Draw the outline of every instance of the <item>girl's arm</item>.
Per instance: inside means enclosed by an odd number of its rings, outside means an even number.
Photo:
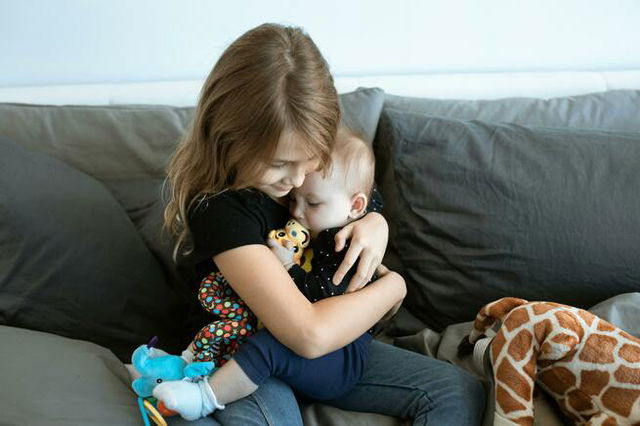
[[[215,256],[214,261],[224,276],[238,294],[279,341],[302,357],[314,358],[324,355],[348,344],[364,333],[386,314],[395,305],[404,298],[407,289],[401,276],[393,272],[388,273],[357,292],[328,298],[311,304],[299,290],[279,261],[265,245],[248,245],[226,251]]]
[[[349,248],[342,262],[333,277],[333,283],[337,285],[341,283],[344,276],[359,259],[357,270],[345,292],[350,293],[360,289],[370,281],[376,269],[381,263],[387,246],[388,236],[388,225],[385,218],[377,212],[370,212],[362,218],[351,223],[342,228],[335,236],[335,251],[341,251],[344,247],[347,240],[351,240]]]

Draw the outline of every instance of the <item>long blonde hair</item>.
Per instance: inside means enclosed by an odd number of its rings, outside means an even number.
[[[171,192],[164,214],[164,228],[176,237],[173,258],[187,254],[193,249],[188,224],[188,213],[194,204],[211,194],[216,194],[229,189],[240,189],[249,187],[264,173],[276,150],[281,134],[290,129],[299,135],[306,151],[320,159],[320,167],[324,169],[330,162],[330,153],[340,119],[340,112],[337,94],[328,65],[313,41],[302,29],[274,24],[263,24],[245,33],[225,50],[211,71],[202,88],[191,125],[180,142],[168,167],[168,181]]]

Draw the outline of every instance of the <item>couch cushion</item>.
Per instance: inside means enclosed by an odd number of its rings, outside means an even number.
[[[586,308],[614,295],[638,290],[640,286],[640,264],[636,261],[640,246],[640,233],[638,185],[640,181],[640,134],[538,127],[453,120],[386,108],[380,121],[378,142],[390,150],[398,200],[396,244],[404,265],[409,288],[406,304],[413,313],[438,331],[447,325],[472,319],[481,305],[504,296],[516,296],[531,300],[550,300]]]
[[[508,98],[493,100],[458,100],[417,98],[385,94],[385,107],[435,116],[467,120],[479,120],[491,122],[505,122],[541,126],[630,131],[640,131],[640,90],[616,90],[575,96],[546,99],[532,98]]]
[[[57,106],[10,104],[0,104],[0,133],[29,149],[46,153],[102,181],[110,179],[137,179],[163,176],[169,157],[191,116],[192,108],[181,108],[165,106]]]
[[[365,140],[369,143],[372,143],[375,135],[378,122],[384,102],[384,92],[378,88],[359,88],[355,91],[339,95],[342,114],[342,124],[347,127],[356,132]]]
[[[0,104],[0,133],[31,150],[42,151],[67,163],[101,181],[139,180],[149,178],[163,178],[171,155],[192,117],[194,107],[128,105],[96,106],[60,106],[9,104]],[[382,89],[359,89],[340,96],[345,124],[364,135],[369,141],[373,140],[384,97]]]
[[[83,173],[46,154],[29,151],[0,136],[0,245],[4,248],[0,252],[0,324],[28,328],[95,342],[110,349],[123,360],[128,359],[133,348],[159,334],[163,345],[177,349],[186,343],[176,320],[183,311],[184,297],[166,280],[161,267],[148,249],[120,205],[100,183]]]
[[[384,107],[427,115],[467,120],[477,119],[488,122],[502,122],[541,126],[622,131],[640,131],[640,90],[616,90],[612,91],[575,96],[546,99],[530,98],[510,98],[490,100],[466,100],[418,98],[385,94]],[[381,191],[385,199],[385,215],[388,219],[390,227],[389,245],[385,263],[402,273],[403,265],[398,255],[396,246],[398,201],[395,192],[393,168],[389,166],[389,157],[376,149],[377,167],[377,180]],[[388,150],[383,146],[382,152]]]
[[[108,350],[92,343],[60,337],[52,334],[5,326],[0,326],[0,376],[3,384],[0,388],[0,423],[7,426],[37,425],[41,426],[78,425],[108,426],[117,425],[138,425],[142,424],[136,401],[136,396],[130,388],[128,373],[120,361]]]
[[[108,350],[92,343],[60,337],[52,334],[5,326],[0,326],[0,376],[3,384],[0,388],[0,423],[4,426],[36,425],[41,426],[128,426],[140,426],[142,422],[136,401],[137,395],[131,390],[129,375],[124,365]],[[373,413],[362,413],[348,412],[320,404],[301,404],[305,423],[311,425],[338,424],[361,425],[401,425],[399,420]],[[212,417],[189,422],[176,416],[167,419],[170,426],[194,426],[219,425]],[[46,367],[55,364],[55,369]]]
[[[621,294],[606,300],[590,308],[589,311],[631,334],[636,337],[640,337],[640,292]]]

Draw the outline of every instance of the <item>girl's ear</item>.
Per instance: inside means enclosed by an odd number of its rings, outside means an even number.
[[[352,219],[356,219],[359,218],[365,214],[368,203],[368,197],[364,193],[360,192],[352,196],[351,201],[351,209],[348,216]]]

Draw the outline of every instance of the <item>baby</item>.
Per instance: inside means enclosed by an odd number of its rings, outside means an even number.
[[[165,382],[155,387],[153,394],[170,409],[178,412],[184,419],[193,420],[205,416],[229,403],[251,394],[269,377],[275,377],[286,383],[299,393],[315,400],[325,400],[337,398],[352,389],[361,377],[372,337],[371,330],[346,346],[319,358],[307,359],[299,356],[275,339],[267,330],[263,329],[243,343],[230,361],[223,365],[206,380],[196,383],[185,381]],[[374,182],[374,158],[370,148],[363,140],[345,130],[340,130],[332,155],[332,166],[325,176],[320,172],[314,172],[306,177],[302,186],[292,191],[290,210],[293,217],[310,231],[312,254],[305,252],[306,257],[311,256],[311,270],[307,272],[295,263],[292,248],[282,246],[277,240],[269,240],[268,245],[285,267],[302,293],[312,302],[344,293],[355,271],[355,266],[347,273],[339,285],[334,285],[331,280],[347,250],[336,253],[334,249],[334,236],[342,227],[366,214]]]
[[[350,280],[345,278],[337,287],[331,280],[347,250],[335,253],[335,235],[344,226],[366,214],[374,182],[374,156],[368,145],[361,139],[345,130],[340,130],[332,156],[332,168],[325,177],[319,172],[312,173],[306,177],[302,186],[292,191],[290,199],[290,210],[293,217],[310,232],[312,240],[310,248],[305,250],[305,257],[311,257],[311,273],[307,274],[302,268],[293,262],[293,253],[273,240],[268,240],[268,245],[285,266],[303,294],[312,302],[338,294],[344,293]],[[351,269],[349,279],[355,272],[355,268]]]

